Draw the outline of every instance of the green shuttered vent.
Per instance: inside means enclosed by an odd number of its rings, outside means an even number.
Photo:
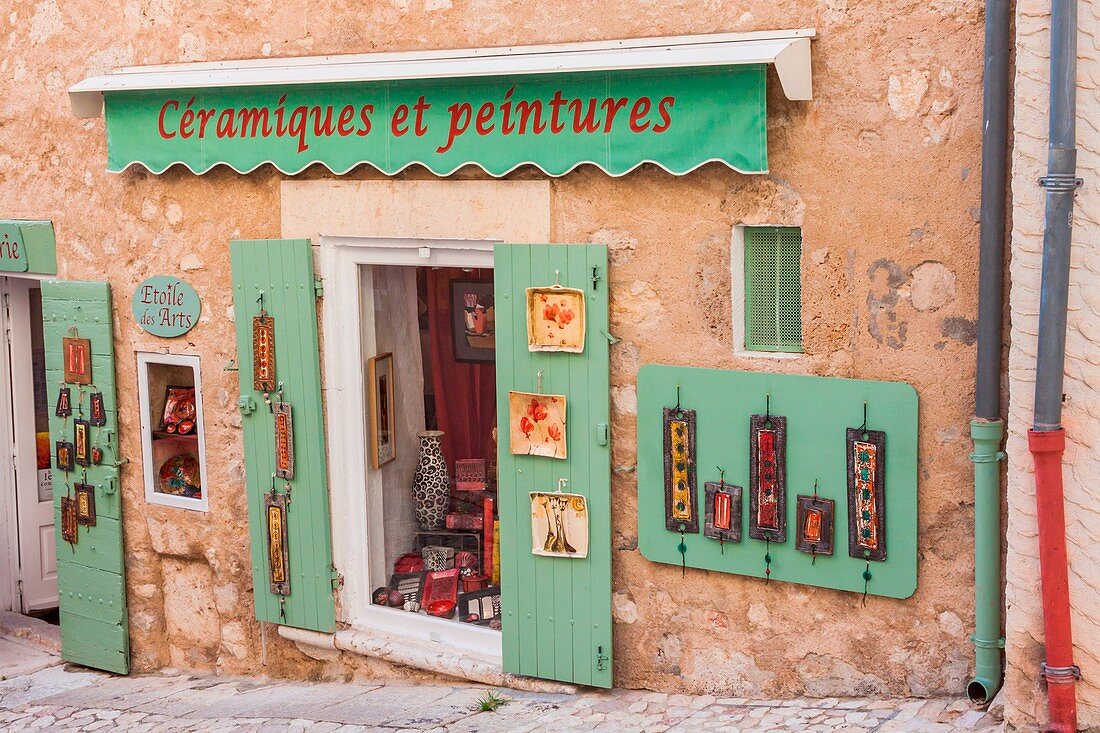
[[[802,236],[799,227],[746,227],[745,232],[745,346],[747,350],[781,352],[802,352],[801,297],[801,258]]]

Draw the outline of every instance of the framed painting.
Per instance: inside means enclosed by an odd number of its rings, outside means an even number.
[[[394,383],[395,379],[393,353],[385,353],[368,359],[370,425],[370,454],[372,467],[377,469],[396,458],[395,403]]]
[[[65,337],[63,341],[63,351],[64,361],[63,365],[64,379],[65,383],[88,385],[92,380],[92,370],[90,340],[86,339]]]
[[[454,280],[451,285],[452,327],[454,338],[454,355],[457,362],[493,362],[495,358],[495,323],[494,282]]]
[[[587,558],[589,545],[589,529],[586,499],[583,495],[558,492],[531,492],[532,554],[549,557]]]
[[[526,299],[528,342],[529,352],[557,352],[580,353],[584,350],[586,323],[584,290],[556,286],[526,289]]]
[[[567,399],[564,395],[537,394],[509,391],[509,445],[511,454],[538,456],[560,459],[567,459],[566,413]]]

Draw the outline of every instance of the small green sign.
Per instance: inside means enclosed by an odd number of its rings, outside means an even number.
[[[22,233],[20,226],[13,222],[0,222],[0,271],[7,272],[28,272],[28,261]]]
[[[167,338],[177,337],[186,333],[197,324],[201,309],[199,296],[192,286],[179,278],[168,276],[155,276],[145,280],[139,284],[132,298],[132,310],[136,321],[142,329],[154,335]]]

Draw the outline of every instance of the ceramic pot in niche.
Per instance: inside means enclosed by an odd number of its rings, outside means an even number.
[[[419,456],[413,479],[414,509],[417,521],[423,531],[436,531],[444,528],[446,515],[450,500],[448,471],[441,449],[441,441],[444,431],[424,431],[417,434],[420,441]]]

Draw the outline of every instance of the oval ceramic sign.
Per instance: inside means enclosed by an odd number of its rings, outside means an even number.
[[[201,308],[199,296],[192,286],[179,278],[168,276],[154,276],[141,282],[135,291],[132,301],[132,308],[135,319],[142,329],[154,335],[168,338],[182,336],[197,324]]]

